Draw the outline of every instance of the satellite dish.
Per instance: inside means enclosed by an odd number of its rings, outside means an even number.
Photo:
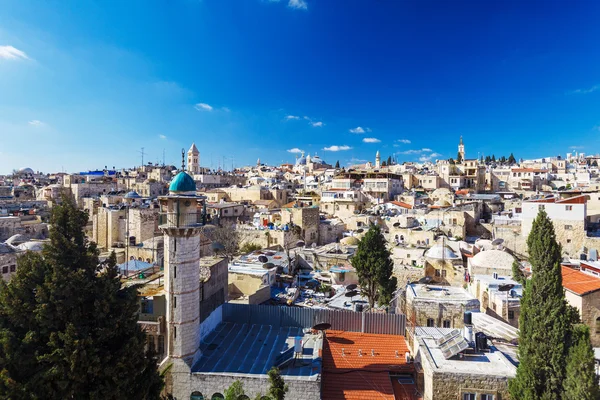
[[[305,242],[301,240],[299,240],[296,244],[297,247],[303,247],[305,244]]]
[[[356,290],[352,290],[354,291],[350,291],[346,293],[345,292],[345,297],[353,297],[359,294],[358,293]]]
[[[515,285],[513,284],[502,284],[504,285],[499,285],[499,289],[497,289],[501,292],[505,292],[509,291],[514,288]]]
[[[312,329],[318,331],[323,331],[327,330],[331,328],[331,324],[329,323],[320,323],[313,326]]]
[[[393,224],[393,227],[397,227],[396,228],[400,226],[400,224],[401,223],[397,222]]]
[[[264,263],[268,262],[268,257],[267,257],[264,255],[260,255],[258,258],[259,261]]]
[[[360,228],[355,232],[360,233],[364,232],[364,229]]]
[[[346,285],[346,290],[348,291],[352,291],[356,289],[357,288],[357,284],[351,284],[347,286]]]
[[[263,264],[263,268],[266,269],[271,269],[276,267],[275,264],[268,262],[270,263],[267,263]]]
[[[428,284],[432,281],[432,277],[430,276],[426,276],[420,279],[419,279],[418,283],[421,284]]]
[[[225,250],[225,248],[221,243],[217,242],[213,242],[211,245],[212,250],[215,251],[220,251]]]
[[[501,245],[504,241],[504,239],[500,238],[496,238],[498,239],[493,240],[491,244],[494,245]]]

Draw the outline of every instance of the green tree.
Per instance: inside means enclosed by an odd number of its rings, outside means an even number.
[[[392,295],[397,286],[397,279],[392,277],[393,263],[390,257],[390,252],[387,248],[385,239],[378,226],[373,225],[359,242],[358,247],[351,261],[352,265],[356,270],[358,276],[362,294],[366,296],[369,302],[370,307],[373,308],[376,302],[380,305],[388,305]]]
[[[553,225],[544,210],[540,210],[533,223],[531,232],[527,240],[532,268],[532,276],[526,285],[521,303],[519,346],[519,364],[515,378],[509,382],[509,390],[512,398],[522,400],[560,400],[563,390],[563,381],[565,377],[565,364],[571,333],[571,323],[563,291],[561,269],[561,248],[556,239]]]
[[[390,156],[388,156],[387,163],[388,166],[391,166],[392,164],[392,157]]]
[[[267,393],[271,400],[284,400],[286,394],[289,390],[282,377],[278,368],[274,366],[268,371],[267,376],[268,374],[269,388]]]
[[[245,393],[243,388],[243,384],[241,381],[237,380],[232,383],[230,387],[226,389],[224,394],[225,400],[238,400],[239,397],[246,394]]]
[[[501,156],[503,157],[500,157],[499,161],[502,165],[503,164],[507,162],[507,160],[505,156]]]
[[[450,158],[448,160],[449,164],[454,165],[456,164],[454,163],[456,163],[454,159]]]
[[[456,163],[460,163],[459,164],[463,161],[462,156],[462,155],[459,151],[457,154]]]
[[[122,287],[113,253],[104,269],[100,270],[96,245],[87,241],[83,229],[88,221],[88,213],[78,210],[72,196],[63,196],[61,203],[52,208],[50,240],[41,253],[27,253],[18,259],[18,271],[9,283],[0,282],[0,399],[126,399],[133,398],[158,399],[162,386],[162,380],[157,370],[157,361],[152,351],[146,352],[146,336],[137,323],[139,306],[136,287]]]
[[[596,167],[598,167],[598,163],[597,160],[594,160],[591,164],[591,166]]]
[[[523,286],[525,286],[526,282],[525,276],[520,268],[520,266],[519,262],[515,260],[513,263],[512,268],[512,274],[513,280],[514,280],[519,283]]]
[[[491,160],[491,162],[495,163],[496,161],[495,155],[492,155]]]
[[[489,155],[485,157],[485,164],[489,164],[491,162],[491,158]]]
[[[381,165],[383,167],[387,166],[387,164],[385,160],[384,160]]]
[[[240,254],[247,254],[253,252],[257,250],[261,250],[263,248],[259,245],[251,242],[248,242],[241,246],[239,253],[240,251]]]
[[[564,389],[563,400],[596,400],[600,398],[600,392],[596,375],[595,374],[595,364],[594,353],[590,341],[590,335],[589,328],[585,325],[580,324],[574,326],[571,346],[568,353],[566,365],[566,377],[563,383]]]
[[[339,161],[340,160],[336,161],[335,168],[338,169],[340,168],[340,164]]]
[[[508,163],[511,164],[511,165],[516,163],[516,160],[512,152],[508,158]]]

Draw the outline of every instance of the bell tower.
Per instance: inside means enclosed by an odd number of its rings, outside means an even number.
[[[465,153],[463,139],[461,135],[458,147],[458,153],[460,157],[460,160],[461,162],[465,160]]]
[[[194,142],[187,153],[187,170],[192,176],[200,173],[200,164],[199,160],[200,154]]]
[[[201,209],[204,198],[196,195],[196,186],[193,178],[182,170],[172,181],[169,188],[169,195],[159,198],[161,208],[160,213],[159,227],[164,235],[164,252],[165,266],[164,270],[166,306],[166,328],[167,332],[166,349],[168,357],[182,360],[191,367],[200,355],[199,347],[200,341],[199,333],[200,321],[200,231],[202,224],[202,214]]]

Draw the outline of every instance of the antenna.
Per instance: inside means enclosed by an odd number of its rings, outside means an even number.
[[[163,150],[162,155],[163,153],[162,164],[164,168],[165,165],[165,150],[163,147]]]
[[[141,151],[138,152],[141,154],[141,164],[143,168],[144,165],[144,156],[145,154],[144,149],[146,148],[142,147],[141,146]]]
[[[182,160],[181,169],[183,172],[185,169],[185,150],[183,147],[181,151],[182,156]]]

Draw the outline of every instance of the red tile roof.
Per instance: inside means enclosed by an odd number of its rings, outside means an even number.
[[[324,342],[323,355],[322,398],[329,400],[360,400],[367,399],[396,400],[392,383],[390,372],[411,374],[414,370],[413,364],[406,364],[405,355],[409,350],[404,336],[358,333],[354,332],[328,331]],[[401,397],[397,400],[413,400],[413,397]],[[358,355],[360,349],[363,356]]]
[[[409,204],[404,202],[396,201],[390,201],[391,204],[401,207],[409,209],[410,209],[414,208]]]
[[[561,266],[562,272],[563,287],[568,290],[576,294],[581,295],[600,290],[600,278],[595,277],[577,270],[569,268],[570,267]]]

